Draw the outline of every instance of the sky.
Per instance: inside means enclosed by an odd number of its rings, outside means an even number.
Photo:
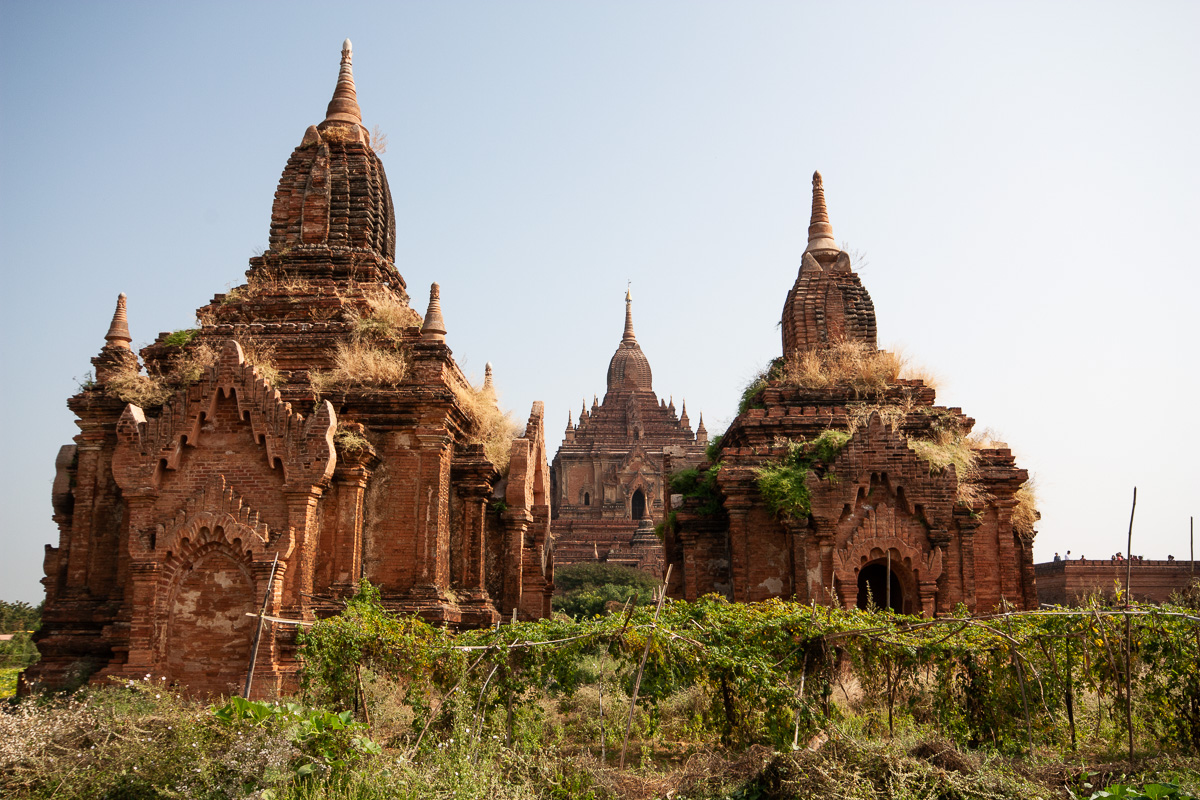
[[[939,404],[956,406],[1004,439],[1037,481],[1041,513],[1034,560],[1125,551],[1133,488],[1138,490],[1133,553],[1187,558],[1189,517],[1200,512],[1196,229],[1200,221],[1200,3],[688,2],[88,3],[7,1],[0,5],[0,268],[5,288],[0,323],[0,600],[40,601],[43,547],[59,540],[49,500],[55,454],[77,431],[65,402],[91,368],[120,292],[127,292],[134,347],[194,323],[194,310],[243,280],[248,258],[266,245],[273,192],[285,162],[308,126],[321,121],[336,80],[341,42],[349,36],[363,121],[389,137],[384,162],[396,206],[398,266],[421,313],[436,280],[453,355],[476,382],[490,360],[502,403],[523,421],[535,400],[545,401],[549,450],[557,450],[568,416],[605,389],[606,366],[622,335],[626,283],[632,287],[635,331],[654,372],[654,388],[718,434],[731,422],[743,386],[782,349],[778,321],[806,243],[813,170],[822,171],[835,238],[862,258],[860,275],[875,304],[880,340],[939,376]]]

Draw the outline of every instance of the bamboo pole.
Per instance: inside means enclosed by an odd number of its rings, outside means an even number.
[[[1125,596],[1125,635],[1126,697],[1126,717],[1128,732],[1128,745],[1129,759],[1132,763],[1134,756],[1134,750],[1132,720],[1132,702],[1131,698],[1132,686],[1131,635],[1131,618],[1129,614],[1131,602],[1132,538],[1132,529],[1136,504],[1137,490],[1134,486],[1127,542],[1127,578]]]
[[[652,641],[653,631],[657,624],[669,582],[672,565],[668,565],[658,598],[652,625],[647,634],[647,639],[633,688],[619,763],[620,769],[624,769],[627,745],[639,690],[644,668]]]
[[[278,562],[278,552],[274,558],[258,620],[258,623],[253,641],[251,655],[246,678],[243,695],[244,699],[249,699],[256,662],[257,654],[262,630],[266,620],[266,613]]]

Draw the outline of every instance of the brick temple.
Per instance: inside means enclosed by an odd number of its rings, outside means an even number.
[[[283,169],[271,212],[268,250],[251,260],[246,283],[198,309],[199,329],[162,335],[138,355],[132,352],[124,294],[95,364],[95,383],[67,400],[81,432],[59,453],[52,497],[60,542],[45,549],[45,619],[36,640],[43,657],[25,679],[56,687],[88,678],[162,676],[202,695],[242,690],[259,612],[290,620],[309,620],[335,611],[363,578],[380,587],[385,605],[455,627],[482,626],[513,617],[536,618],[549,614],[552,573],[548,471],[541,402],[535,404],[523,429],[502,421],[488,375],[483,387],[473,387],[453,359],[436,283],[424,318],[410,307],[404,280],[394,264],[396,227],[388,181],[361,119],[346,41],[333,99],[322,122],[308,128]],[[257,652],[253,694],[268,697],[295,687],[295,625],[267,623]]]
[[[778,597],[849,608],[871,604],[928,616],[948,613],[959,603],[982,613],[1003,604],[1022,609],[1037,607],[1032,549],[1034,511],[1016,514],[1027,475],[1004,446],[985,442],[974,447],[969,475],[951,464],[938,466],[921,456],[937,443],[964,446],[974,423],[958,409],[935,406],[935,390],[919,381],[891,377],[885,384],[864,388],[843,380],[819,387],[788,379],[795,368],[849,349],[868,360],[886,355],[877,350],[874,306],[847,254],[834,243],[820,174],[815,174],[809,239],[797,278],[785,301],[781,323],[784,355],[716,447],[718,512],[701,514],[702,498],[674,495],[670,502],[680,507],[665,542],[673,596],[690,600],[712,591],[742,602]],[[805,499],[803,512],[773,513],[759,485],[764,470],[778,467],[796,457]],[[832,439],[844,443],[823,461],[815,447],[826,430],[852,434]]]
[[[662,575],[663,546],[654,530],[656,521],[664,519],[664,490],[668,459],[672,470],[692,466],[703,461],[707,438],[702,415],[693,434],[685,403],[678,414],[673,403],[659,399],[653,389],[650,363],[635,337],[632,316],[632,298],[627,290],[624,331],[607,371],[607,389],[603,401],[582,408],[576,425],[569,416],[562,443],[551,466],[551,502],[556,564],[598,561],[620,564]]]

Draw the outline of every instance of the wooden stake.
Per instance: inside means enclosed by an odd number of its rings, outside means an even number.
[[[1132,720],[1132,702],[1131,698],[1132,686],[1131,635],[1131,618],[1129,614],[1131,599],[1132,540],[1132,529],[1136,502],[1137,490],[1134,486],[1127,543],[1127,577],[1125,597],[1125,641],[1126,691],[1126,719],[1128,731],[1128,751],[1130,763],[1134,758],[1134,750]]]
[[[271,591],[278,561],[278,553],[276,553],[273,562],[262,606],[260,611],[258,624],[253,641],[251,655],[243,695],[244,699],[249,699],[256,660],[261,634],[265,621],[266,612],[271,595]]]
[[[652,632],[657,622],[664,601],[672,565],[668,565],[667,571],[663,581],[657,602],[653,620],[654,624],[648,632],[647,639],[633,689],[619,763],[619,768],[624,770],[627,745],[641,680],[651,644],[652,638]]]

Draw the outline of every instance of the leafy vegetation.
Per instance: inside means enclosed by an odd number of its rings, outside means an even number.
[[[1200,785],[1200,748],[1188,716],[1200,696],[1193,612],[1176,606],[1134,608],[1129,623],[1132,664],[1124,665],[1126,619],[1120,610],[1103,607],[926,620],[878,611],[845,610],[783,602],[735,604],[713,597],[646,608],[574,621],[561,617],[459,633],[384,611],[374,588],[365,585],[341,615],[314,624],[303,636],[305,698],[278,703],[221,700],[212,708],[186,700],[154,676],[64,697],[29,697],[0,713],[0,795],[25,797],[336,798],[433,797],[488,798],[649,798],[1098,797],[1194,798]],[[627,770],[611,766],[621,751],[632,691],[643,653],[647,654],[632,719]],[[1136,760],[1125,761],[1124,689],[1131,681]],[[606,576],[584,572],[567,582],[578,589]]]
[[[719,514],[723,508],[720,490],[717,484],[717,479],[722,465],[717,463],[705,468],[689,468],[672,474],[670,478],[670,490],[672,494],[681,494],[685,500],[692,499],[697,500],[696,512],[704,516],[711,516]]]
[[[786,454],[781,463],[763,466],[756,470],[758,488],[772,513],[788,519],[799,520],[806,518],[810,512],[811,493],[806,481],[810,470],[818,470],[821,477],[833,479],[828,467],[851,438],[850,433],[829,429],[809,441],[789,441]]]
[[[32,635],[39,629],[43,604],[39,603],[36,607],[24,602],[12,602],[0,601],[0,638],[0,670],[0,698],[15,695],[18,672],[38,661],[39,654],[32,640]]]
[[[610,603],[623,605],[633,597],[638,605],[649,605],[658,582],[652,575],[623,565],[586,562],[555,567],[554,584],[560,592],[552,598],[552,610],[564,613],[577,620],[592,618],[603,614]]]

